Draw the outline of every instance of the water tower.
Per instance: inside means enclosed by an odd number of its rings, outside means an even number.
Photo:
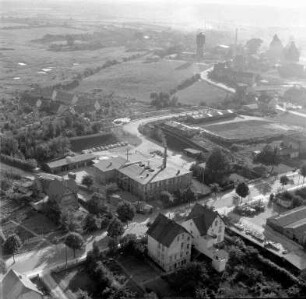
[[[205,34],[202,32],[201,32],[197,34],[196,39],[196,43],[197,47],[196,52],[196,58],[199,60],[203,59],[204,50],[205,40]]]

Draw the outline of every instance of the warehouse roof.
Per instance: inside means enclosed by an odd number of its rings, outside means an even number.
[[[297,229],[302,226],[306,225],[306,206],[302,206],[297,208],[296,208],[281,214],[279,216],[275,216],[268,219],[269,221],[274,223],[275,224],[284,228],[288,228]]]
[[[71,156],[67,156],[66,158],[54,161],[47,163],[47,166],[51,169],[52,169],[79,162],[86,161],[94,160],[96,157],[95,155],[91,154],[80,154],[82,155]]]

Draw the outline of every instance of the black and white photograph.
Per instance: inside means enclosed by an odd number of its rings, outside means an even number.
[[[0,0],[0,299],[153,299],[306,298],[306,1],[300,0]]]

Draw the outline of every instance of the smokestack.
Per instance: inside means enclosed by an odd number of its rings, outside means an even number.
[[[164,147],[164,151],[163,164],[163,169],[165,169],[167,165],[167,146],[165,143]]]
[[[234,56],[238,55],[237,54],[237,49],[238,35],[238,28],[236,28],[235,31],[235,37],[234,52]]]

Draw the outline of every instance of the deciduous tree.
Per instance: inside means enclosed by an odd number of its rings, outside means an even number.
[[[236,191],[236,192],[241,198],[245,198],[248,194],[249,196],[249,189],[248,185],[244,182],[242,182],[238,184],[235,191]]]
[[[83,247],[84,243],[83,237],[79,234],[74,232],[70,232],[66,237],[64,242],[66,246],[72,249],[74,253],[74,259],[75,257],[75,251],[80,249]]]
[[[122,223],[119,219],[115,217],[110,223],[108,227],[107,232],[108,236],[112,238],[117,238],[123,234],[124,232],[124,228]]]
[[[93,185],[94,181],[92,176],[90,175],[85,175],[82,179],[82,184],[88,187],[89,188]]]
[[[22,245],[22,242],[17,234],[11,234],[4,243],[4,249],[10,254],[12,254],[14,262],[15,262],[15,258],[14,256],[15,254]]]
[[[120,202],[118,206],[116,211],[118,215],[118,218],[124,223],[125,223],[132,220],[134,218],[135,214],[135,208],[130,204],[132,203],[126,202]]]

